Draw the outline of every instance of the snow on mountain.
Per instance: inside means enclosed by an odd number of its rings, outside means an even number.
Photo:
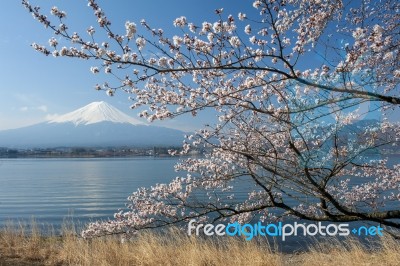
[[[126,123],[134,125],[139,125],[144,123],[136,119],[131,117],[117,109],[111,105],[103,101],[98,102],[93,102],[83,107],[69,113],[59,116],[47,122],[49,123],[73,123],[75,126],[80,125],[86,125],[93,124],[101,122]]]
[[[19,148],[52,147],[83,147],[136,146],[160,146],[181,145],[184,138],[185,133],[179,130],[168,128],[148,125],[137,120],[120,111],[111,105],[104,102],[94,102],[81,108],[53,119],[49,121],[21,128],[0,131],[0,147]]]

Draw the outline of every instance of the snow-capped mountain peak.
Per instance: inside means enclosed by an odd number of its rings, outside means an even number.
[[[93,124],[101,122],[126,123],[134,125],[144,124],[142,122],[120,111],[113,106],[103,101],[98,102],[93,102],[83,107],[71,112],[57,117],[53,119],[48,121],[48,123],[73,123],[75,126],[80,125],[86,125]]]

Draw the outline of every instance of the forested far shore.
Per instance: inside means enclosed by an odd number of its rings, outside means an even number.
[[[171,156],[168,151],[171,150],[181,151],[181,147],[176,147],[170,146],[172,147],[68,147],[46,148],[20,149],[4,148],[0,148],[0,158],[96,158],[119,157],[148,156],[162,157]],[[204,150],[195,150],[190,153],[190,155],[200,155],[204,153]]]

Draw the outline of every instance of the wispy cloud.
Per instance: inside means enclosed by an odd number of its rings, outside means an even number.
[[[35,109],[45,112],[49,111],[48,110],[48,109],[46,105],[42,105],[40,106],[39,106]]]
[[[23,106],[18,109],[22,112],[33,111],[39,111],[47,113],[48,111],[48,107],[45,105],[42,105],[34,107]]]
[[[58,117],[60,115],[56,113],[54,114],[47,114],[45,117],[46,120],[52,120]]]

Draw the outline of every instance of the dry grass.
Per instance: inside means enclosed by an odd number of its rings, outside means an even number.
[[[89,241],[78,238],[72,227],[66,228],[62,237],[55,236],[51,229],[44,237],[35,226],[27,229],[24,225],[4,227],[0,233],[0,265],[272,265],[389,265],[400,265],[400,244],[394,240],[387,238],[383,240],[380,248],[372,251],[365,248],[359,243],[355,241],[337,242],[317,245],[309,252],[296,255],[286,255],[279,253],[274,253],[270,247],[253,241],[242,241],[236,238],[221,238],[215,241],[207,241],[201,238],[189,237],[182,233],[173,230],[163,235],[159,235],[152,233],[145,233],[130,241],[123,243],[117,238],[100,238]]]
[[[301,255],[299,259],[302,261],[303,265],[317,266],[332,265],[342,266],[359,265],[369,265],[374,266],[379,265],[386,266],[396,266],[400,265],[400,242],[389,237],[385,237],[374,245],[369,245],[375,248],[367,248],[358,241],[354,239],[350,239],[343,242],[336,240],[331,242],[323,243],[316,245],[308,252]]]

